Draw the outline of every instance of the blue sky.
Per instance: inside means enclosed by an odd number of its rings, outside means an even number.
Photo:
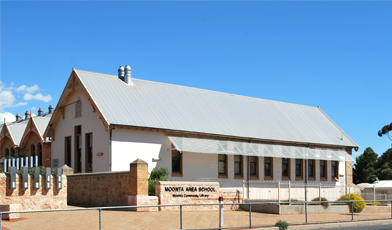
[[[359,145],[360,149],[354,156],[370,146],[380,155],[391,146],[391,140],[377,136],[377,131],[383,126],[392,122],[391,90],[392,78],[392,1],[373,2],[367,1],[354,2],[326,1],[290,1],[210,2],[154,1],[150,2],[128,1],[109,2],[99,1],[39,1],[1,1],[1,20],[0,119],[6,116],[8,121],[14,118],[16,113],[24,114],[27,110],[37,113],[37,109],[42,107],[46,113],[50,104],[55,106],[73,68],[116,75],[119,66],[129,64],[132,68],[132,77],[267,99],[319,107]]]

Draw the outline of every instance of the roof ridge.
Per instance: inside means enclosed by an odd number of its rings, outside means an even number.
[[[159,82],[148,80],[133,78],[134,79],[140,81],[148,82],[156,84],[167,85],[178,87],[187,88],[197,90],[204,91],[221,94],[239,97],[252,99],[266,101],[270,102],[274,102],[292,105],[297,106],[310,107],[308,108],[318,109],[319,107],[307,105],[293,103],[287,102],[279,101],[268,99],[254,97],[241,95],[223,92],[212,90],[204,89],[188,86],[179,85],[168,83]],[[92,73],[101,75],[105,75],[109,77],[113,77],[117,78],[119,76],[115,75],[107,74],[94,72],[90,71],[80,70],[75,69],[75,71],[80,71]]]

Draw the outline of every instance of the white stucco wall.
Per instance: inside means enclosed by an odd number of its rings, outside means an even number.
[[[79,91],[73,91],[64,104],[68,104],[80,99],[82,103],[82,116],[75,119],[75,103],[65,107],[64,110],[64,120],[61,116],[55,123],[54,141],[52,139],[52,167],[53,165],[53,160],[57,159],[59,163],[59,167],[63,166],[65,162],[65,137],[71,136],[71,145],[72,161],[70,167],[75,168],[75,140],[74,127],[80,125],[81,125],[82,129],[82,172],[86,172],[85,165],[85,133],[93,133],[93,172],[101,172],[109,170],[109,132],[105,130],[104,126],[97,111],[93,112],[93,108],[84,94]],[[97,152],[102,152],[104,156],[97,156]]]

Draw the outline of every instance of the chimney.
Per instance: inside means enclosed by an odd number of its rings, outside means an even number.
[[[49,114],[52,114],[54,110],[54,108],[51,104],[49,107]]]
[[[124,80],[125,78],[125,82],[127,85],[131,85],[131,67],[128,65],[126,65],[125,70],[125,75]]]
[[[31,115],[30,117],[30,112],[28,111],[26,111],[25,115],[25,119],[30,119]]]
[[[122,66],[120,66],[118,70],[118,78],[123,81],[124,81],[124,67]]]
[[[39,108],[38,112],[38,116],[43,116],[43,109],[41,108]]]
[[[18,122],[22,120],[22,118],[20,114],[17,114],[16,117],[16,122]]]

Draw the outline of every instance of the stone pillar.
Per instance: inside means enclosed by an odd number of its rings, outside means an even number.
[[[148,194],[148,164],[144,161],[138,158],[130,164],[130,186],[128,200],[128,205],[132,206],[151,205],[150,200]],[[136,208],[135,211],[149,211],[149,208]]]

